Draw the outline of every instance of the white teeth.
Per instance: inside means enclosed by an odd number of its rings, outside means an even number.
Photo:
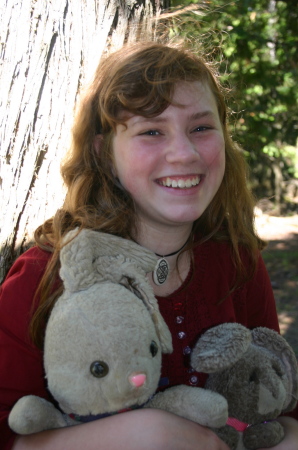
[[[197,177],[187,179],[185,180],[181,179],[177,180],[171,180],[168,176],[165,181],[164,179],[162,182],[162,185],[168,187],[177,188],[181,188],[181,189],[185,188],[189,188],[193,186],[195,186],[199,184],[201,179],[199,176],[195,176]]]

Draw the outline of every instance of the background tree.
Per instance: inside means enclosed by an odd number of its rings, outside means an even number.
[[[0,4],[1,29],[0,102],[0,207],[1,214],[0,237],[0,283],[11,262],[30,244],[33,230],[61,206],[64,196],[59,169],[61,160],[68,145],[74,109],[81,85],[88,82],[102,53],[121,46],[123,42],[136,39],[137,24],[146,36],[153,36],[155,32],[154,18],[158,17],[162,9],[172,6],[171,16],[165,15],[164,23],[171,33],[204,44],[218,63],[223,82],[233,87],[230,103],[233,114],[234,128],[233,133],[243,148],[253,171],[252,185],[258,197],[274,197],[279,205],[291,187],[293,197],[298,190],[297,132],[298,128],[297,51],[298,35],[297,31],[298,13],[296,0],[213,0],[206,2],[202,0],[29,0],[21,2],[14,0],[3,0]]]
[[[5,274],[12,261],[30,244],[34,229],[53,214],[62,203],[64,196],[59,166],[69,142],[73,113],[81,85],[89,81],[102,53],[121,46],[123,42],[137,39],[136,32],[152,36],[155,31],[153,18],[158,16],[163,5],[162,0],[28,0],[24,1],[2,0],[0,7],[1,27],[1,55],[0,78],[1,91],[0,110],[0,141],[1,145],[0,158],[0,202],[1,220],[0,243],[1,252],[0,269],[0,282]]]
[[[243,148],[253,171],[252,185],[258,197],[273,197],[277,205],[286,200],[286,196],[292,188],[292,196],[298,195],[298,158],[297,151],[298,115],[298,94],[297,83],[298,61],[297,57],[298,39],[298,17],[297,0],[246,0],[240,1],[214,0],[210,2],[172,0],[172,6],[184,6],[186,10],[185,14],[173,18],[170,23],[172,33],[191,38],[209,49],[210,54],[218,63],[219,72],[223,74],[221,79],[228,87],[232,87],[230,106],[234,113],[234,134]],[[193,12],[188,8],[191,4]]]

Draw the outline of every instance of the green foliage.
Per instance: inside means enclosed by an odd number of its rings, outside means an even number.
[[[240,1],[217,0],[205,2],[201,0],[195,1],[186,0],[184,1],[172,1],[172,6],[187,6],[196,4],[198,11],[192,12],[185,8],[185,13],[173,19],[172,33],[194,41],[207,47],[211,56],[218,62],[219,71],[222,75],[222,82],[232,88],[230,103],[234,128],[233,133],[244,149],[251,165],[262,157],[267,156],[282,161],[284,179],[298,176],[297,158],[298,100],[297,78],[298,66],[297,50],[298,46],[298,12],[296,0],[246,0]]]

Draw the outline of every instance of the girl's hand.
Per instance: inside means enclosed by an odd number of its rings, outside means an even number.
[[[18,437],[12,450],[104,450],[204,450],[229,450],[228,446],[223,442],[210,430],[195,423],[164,411],[152,409],[142,409],[116,415],[86,424],[46,431],[34,435]]]
[[[297,450],[298,448],[298,422],[294,419],[290,417],[281,417],[277,420],[283,425],[285,432],[285,436],[281,443],[276,446],[272,447],[269,449],[258,449],[261,450]]]

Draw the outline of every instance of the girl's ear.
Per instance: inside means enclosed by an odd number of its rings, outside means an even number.
[[[101,150],[103,142],[103,136],[102,134],[98,134],[94,137],[93,142],[93,144],[97,154],[100,155]]]
[[[101,155],[102,148],[104,140],[104,138],[102,134],[96,134],[93,140],[93,145],[96,153],[98,157]],[[113,162],[111,162],[109,163],[111,172],[114,178],[117,179],[117,173]]]

